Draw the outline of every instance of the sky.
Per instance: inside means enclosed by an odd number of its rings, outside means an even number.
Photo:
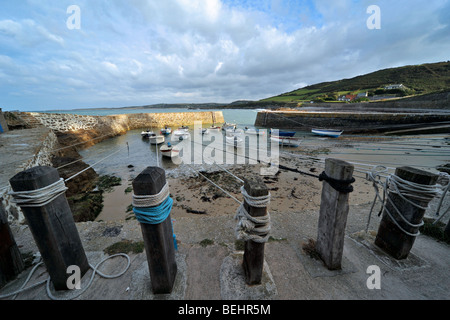
[[[4,110],[38,111],[82,108],[138,106],[161,103],[230,103],[237,100],[259,100],[317,83],[353,77],[386,68],[450,60],[450,0],[401,0],[397,1],[315,0],[297,1],[289,0],[112,0],[17,0],[0,2],[0,107]],[[375,5],[380,11],[367,10]]]

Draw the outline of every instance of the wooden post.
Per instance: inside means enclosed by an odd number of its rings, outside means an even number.
[[[340,192],[334,189],[328,182],[324,181],[322,190],[319,220],[318,225],[318,233],[316,245],[316,249],[318,253],[328,269],[332,270],[341,269],[341,264],[344,244],[345,230],[349,208],[348,202],[349,194],[345,192]],[[326,159],[325,164],[325,173],[329,178],[341,181],[348,181],[352,179],[354,166],[342,160],[334,159]]]
[[[248,285],[254,285],[261,284],[262,278],[264,259],[264,253],[265,243],[260,243],[249,240],[245,241],[243,261],[243,267],[245,276],[245,280]],[[261,178],[257,176],[244,179],[244,187],[248,195],[254,197],[268,196],[268,189]],[[258,208],[250,206],[244,199],[244,207],[250,216],[257,217],[261,217],[267,215],[267,207]]]
[[[375,244],[393,257],[398,260],[407,258],[412,247],[416,237],[405,233],[394,223],[386,212],[387,209],[402,228],[408,232],[414,234],[418,232],[418,228],[410,227],[400,218],[390,202],[386,200],[386,207],[383,214],[375,241]],[[426,185],[431,185],[436,183],[439,176],[422,170],[409,167],[402,167],[396,169],[395,173],[398,177],[411,182]],[[418,224],[422,221],[425,211],[409,203],[396,194],[390,193],[388,195],[397,208],[401,211],[406,220],[413,224]],[[420,201],[413,201],[420,206],[427,207],[428,202]]]
[[[171,293],[177,272],[177,265],[175,259],[175,253],[173,232],[170,214],[162,223],[156,224],[150,224],[140,223],[144,241],[151,280],[152,288],[154,294],[162,294]],[[165,171],[161,168],[157,167],[148,167],[133,180],[133,190],[135,195],[154,195],[160,192],[166,183]]]
[[[72,265],[77,265],[80,269],[82,277],[90,267],[84,250],[74,221],[73,216],[64,194],[61,194],[49,203],[41,207],[21,207],[42,257],[55,289],[56,290],[67,290],[67,278],[72,275],[67,273],[67,268]],[[57,170],[51,167],[38,166],[21,172],[15,175],[10,181],[13,191],[29,191],[43,188],[58,181],[60,177]]]
[[[449,220],[444,231],[444,233],[450,240],[450,220]]]
[[[23,271],[24,267],[23,261],[19,250],[16,244],[8,223],[7,216],[0,199],[0,289],[4,285],[9,281],[15,278],[19,273]]]

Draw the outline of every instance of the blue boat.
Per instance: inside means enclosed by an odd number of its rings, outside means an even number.
[[[326,136],[336,138],[340,136],[343,132],[342,130],[326,129],[313,129],[310,131],[314,134],[321,136]]]
[[[292,137],[297,133],[294,131],[283,131],[279,130],[278,135],[278,136],[283,137]],[[273,129],[271,129],[270,132],[272,134]]]

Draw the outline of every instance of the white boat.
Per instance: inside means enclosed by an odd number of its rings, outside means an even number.
[[[235,127],[233,128],[229,128],[225,130],[226,136],[230,137],[233,136],[241,136],[244,131],[241,129],[236,129]]]
[[[340,136],[343,132],[343,130],[327,129],[313,129],[310,131],[314,134],[321,136],[326,136],[336,138]]]
[[[219,130],[222,128],[220,126],[216,126],[214,123],[207,129],[212,130]]]
[[[229,123],[225,122],[222,126],[222,130],[224,131],[230,128],[236,128],[236,124]]]
[[[169,141],[168,143],[161,146],[160,151],[162,155],[163,156],[167,157],[172,158],[179,156],[179,154],[180,150],[175,148]]]
[[[164,135],[168,135],[172,133],[172,129],[167,127],[167,125],[165,128],[161,129],[160,133]]]
[[[270,137],[272,141],[279,143],[281,145],[286,146],[297,147],[299,146],[301,142],[301,138],[292,137],[278,136],[273,136],[273,135]]]
[[[264,133],[264,131],[262,130],[251,128],[246,127],[244,128],[244,132],[245,134],[256,135],[263,135]]]
[[[149,137],[149,140],[150,144],[157,145],[165,142],[165,139],[163,135],[158,135],[154,134]]]
[[[187,129],[178,129],[173,132],[173,136],[179,139],[179,140],[183,140],[188,139],[190,138],[190,134]]]
[[[202,135],[209,134],[209,129],[205,128],[199,128],[200,132]]]
[[[155,135],[153,131],[147,130],[146,131],[142,131],[141,134],[142,137],[144,138],[148,138],[153,135]]]
[[[238,147],[242,147],[244,143],[244,141],[241,137],[237,136],[226,136],[226,144],[231,146]]]

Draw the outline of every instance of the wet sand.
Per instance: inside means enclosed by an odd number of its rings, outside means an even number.
[[[372,138],[361,138],[351,137],[335,139],[306,139],[299,148],[289,149],[285,148],[281,149],[280,163],[285,166],[313,174],[318,175],[324,170],[324,158],[333,157],[356,162],[354,175],[356,181],[353,185],[355,190],[350,196],[350,205],[359,205],[372,203],[375,195],[372,183],[366,180],[365,172],[370,170],[372,166],[359,164],[374,163],[381,162],[391,164],[393,168],[406,165],[421,166],[425,169],[437,172],[434,167],[445,162],[449,157],[445,151],[450,149],[443,135],[439,136],[424,136],[427,138],[384,138],[376,140]],[[202,177],[193,175],[187,176],[185,171],[183,176],[175,178],[168,175],[171,196],[174,200],[174,206],[172,210],[172,218],[181,217],[187,217],[200,218],[204,216],[234,215],[239,205],[235,200],[225,194]],[[322,183],[316,178],[290,171],[280,169],[276,175],[262,177],[270,191],[272,196],[270,207],[271,212],[281,212],[316,211],[320,206]],[[122,185],[117,187],[110,193],[106,193],[104,199],[104,209],[96,220],[111,221],[121,220],[134,215],[126,212],[128,207],[132,202],[132,193],[125,193],[125,189],[131,185],[131,179],[139,173],[131,169],[128,175],[122,172]],[[239,190],[241,183],[236,179],[217,166],[210,166],[208,177],[230,193],[236,200],[243,201]],[[242,179],[251,175],[259,175],[261,164],[256,165],[234,165],[225,167],[231,172]],[[430,157],[411,154],[424,149],[429,155],[432,146],[438,146],[442,155]],[[405,150],[395,152],[388,149],[404,143]],[[367,139],[374,141],[368,143]],[[389,150],[377,150],[383,148]]]

